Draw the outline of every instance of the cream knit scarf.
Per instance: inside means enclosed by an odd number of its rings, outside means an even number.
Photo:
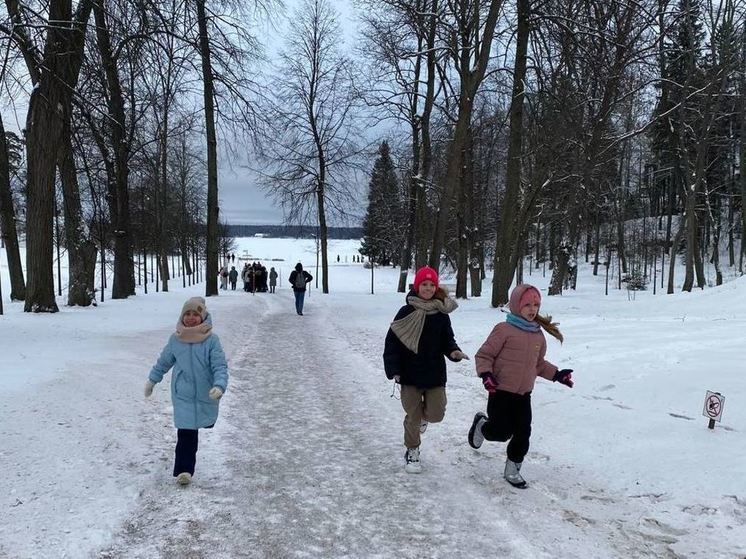
[[[199,343],[208,338],[211,334],[212,325],[209,321],[204,321],[199,325],[192,327],[186,327],[180,319],[177,324],[176,329],[176,336],[181,342],[188,343]]]
[[[446,297],[443,301],[435,298],[428,300],[424,300],[415,295],[409,295],[406,300],[409,305],[416,309],[404,318],[397,320],[391,323],[391,329],[403,344],[406,348],[417,354],[420,339],[423,329],[426,316],[435,314],[439,312],[447,314],[455,310],[458,306],[457,302],[453,299]]]

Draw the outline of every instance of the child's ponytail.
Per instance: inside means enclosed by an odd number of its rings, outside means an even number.
[[[544,330],[549,334],[560,341],[561,344],[563,341],[563,336],[558,327],[558,323],[552,322],[552,316],[548,315],[547,316],[537,315],[535,319]]]

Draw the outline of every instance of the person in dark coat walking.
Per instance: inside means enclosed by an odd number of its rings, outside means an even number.
[[[229,278],[231,286],[231,290],[236,290],[236,285],[238,277],[238,273],[234,266],[232,266],[230,271],[229,274]]]
[[[456,301],[448,297],[446,292],[438,287],[439,280],[437,272],[426,266],[417,270],[412,291],[406,297],[406,305],[399,310],[387,333],[383,357],[386,377],[401,385],[401,403],[406,415],[404,419],[405,469],[408,473],[421,473],[420,450],[421,437],[429,423],[442,422],[446,407],[446,383],[447,379],[445,357],[454,362],[469,358],[457,345],[448,315],[458,307]]]
[[[274,267],[271,267],[269,274],[269,283],[270,293],[275,293],[275,287],[276,289],[278,275]]]
[[[314,279],[310,274],[303,269],[302,265],[299,261],[295,267],[294,271],[290,275],[288,279],[292,286],[294,292],[296,311],[298,315],[303,315],[304,297],[305,299],[306,285]]]

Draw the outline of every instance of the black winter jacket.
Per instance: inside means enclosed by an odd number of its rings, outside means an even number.
[[[460,349],[456,343],[448,314],[438,313],[426,316],[417,354],[405,347],[393,331],[389,329],[386,337],[383,357],[386,376],[392,380],[396,374],[400,376],[400,384],[405,385],[412,385],[421,388],[432,388],[446,385],[447,379],[445,357],[452,361],[450,354],[455,350]],[[398,320],[407,316],[415,310],[412,306],[406,305],[399,310],[394,320]]]
[[[312,275],[304,270],[301,271],[305,280],[304,287],[300,288],[296,287],[295,282],[298,272],[299,271],[293,270],[290,274],[288,280],[291,284],[294,291],[306,291],[306,285],[313,280]]]

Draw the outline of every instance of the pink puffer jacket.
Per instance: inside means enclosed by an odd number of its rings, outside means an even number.
[[[504,321],[496,325],[475,356],[476,374],[491,371],[499,384],[497,389],[518,394],[525,394],[533,390],[536,377],[541,376],[552,381],[558,367],[544,359],[546,351],[546,340],[542,331],[534,332],[525,331]],[[509,307],[513,314],[519,314],[520,309],[516,308],[524,291],[533,287],[526,285],[522,285],[515,288],[511,294]]]

